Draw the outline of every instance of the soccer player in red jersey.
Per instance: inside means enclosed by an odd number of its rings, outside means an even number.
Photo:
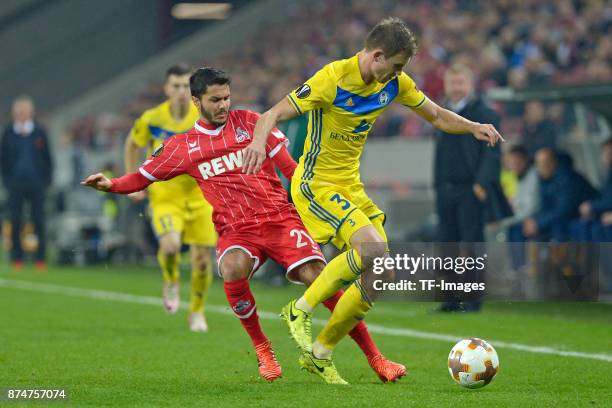
[[[103,191],[126,194],[142,190],[153,182],[167,180],[182,174],[188,174],[196,180],[205,198],[213,207],[213,221],[219,236],[217,247],[217,260],[228,302],[250,337],[257,355],[260,375],[269,382],[281,377],[281,368],[275,357],[271,344],[260,326],[255,299],[250,289],[249,279],[268,257],[283,266],[290,281],[310,285],[324,268],[325,260],[320,248],[307,232],[293,205],[288,202],[287,195],[275,170],[277,166],[289,180],[297,166],[286,148],[288,141],[279,129],[273,129],[266,145],[267,157],[260,172],[246,176],[242,170],[242,150],[250,143],[259,114],[246,110],[230,110],[230,78],[225,72],[212,68],[200,68],[189,78],[193,101],[200,113],[200,118],[189,132],[169,137],[136,172],[110,180],[100,173],[87,177],[81,184]],[[405,367],[384,358],[374,343],[363,320],[350,333],[368,359],[370,365],[383,382],[394,381],[405,375]],[[332,311],[341,295],[340,290],[324,303]]]

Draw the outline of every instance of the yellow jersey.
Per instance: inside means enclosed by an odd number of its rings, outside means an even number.
[[[368,85],[362,79],[358,63],[358,53],[351,58],[332,62],[327,65],[286,97],[299,115],[310,111],[307,138],[295,174],[304,181],[321,181],[342,185],[360,183],[360,158],[369,132],[379,115],[394,101],[413,109],[422,107],[427,97],[417,88],[413,80],[405,72],[385,83],[374,82]]]
[[[190,102],[188,114],[177,122],[172,115],[169,101],[165,101],[157,106],[146,111],[135,122],[129,136],[138,147],[147,148],[148,156],[163,143],[166,138],[178,133],[184,133],[191,129],[199,118],[199,114],[196,107]],[[152,183],[148,188],[151,204],[162,201],[179,199],[191,202],[204,201],[202,193],[194,179],[187,175],[182,175],[167,181]]]

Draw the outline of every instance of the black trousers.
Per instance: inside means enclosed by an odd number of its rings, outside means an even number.
[[[471,185],[467,184],[449,184],[440,185],[436,189],[436,209],[439,220],[438,242],[484,242],[484,205],[475,195]]]
[[[44,208],[45,196],[45,189],[29,186],[19,187],[8,189],[8,200],[12,230],[11,236],[12,242],[12,246],[11,257],[13,261],[23,261],[23,250],[21,243],[20,235],[23,224],[23,219],[24,207],[28,202],[31,212],[31,217],[35,232],[38,238],[38,248],[36,256],[36,260],[42,261],[45,259],[46,245],[46,234]]]
[[[436,209],[439,220],[438,229],[438,242],[450,244],[441,244],[441,255],[453,257],[474,257],[481,256],[482,245],[476,244],[484,242],[484,204],[474,195],[472,184],[448,184],[437,186],[436,191]],[[446,306],[457,306],[459,301],[466,301],[465,307],[471,307],[477,310],[480,306],[480,295],[473,293],[467,295],[463,293],[452,293],[446,292],[437,297],[444,302]],[[485,276],[485,271],[473,271],[465,275],[459,275],[451,271],[443,271],[441,278],[450,281],[464,281],[462,280],[484,282]]]

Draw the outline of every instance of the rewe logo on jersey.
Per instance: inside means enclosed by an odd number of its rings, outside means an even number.
[[[235,129],[236,141],[239,143],[241,143],[247,140],[250,140],[251,138],[250,134],[245,130],[239,127]]]
[[[215,158],[209,161],[204,162],[198,165],[198,168],[204,180],[208,180],[210,178],[242,167],[243,159],[242,149],[236,152],[232,152],[223,156]]]

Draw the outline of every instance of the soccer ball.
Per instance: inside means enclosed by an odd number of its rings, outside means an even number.
[[[461,386],[472,389],[480,388],[490,383],[499,369],[499,359],[495,350],[490,344],[483,340],[478,338],[463,339],[453,347],[448,358],[448,367],[451,377]]]

